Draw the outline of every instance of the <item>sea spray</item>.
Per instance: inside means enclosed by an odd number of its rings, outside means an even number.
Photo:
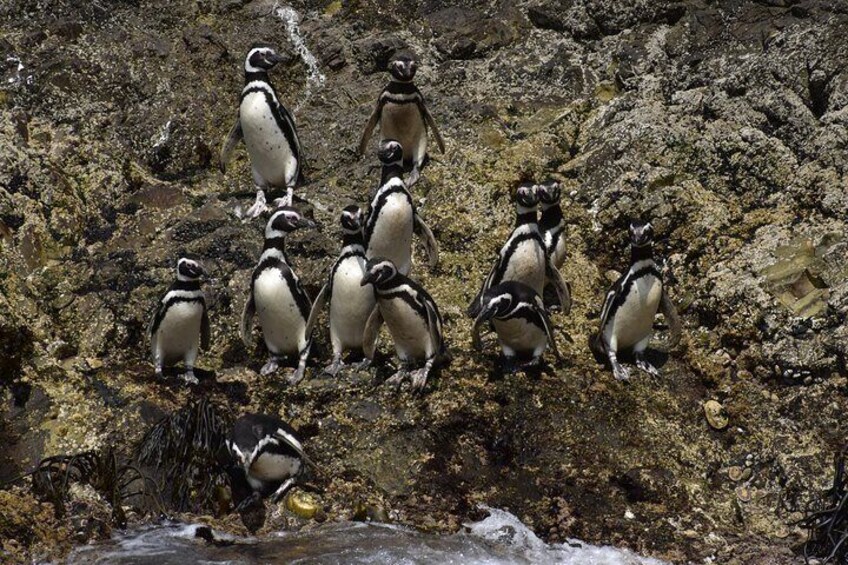
[[[289,6],[283,6],[276,2],[271,12],[282,21],[286,29],[290,41],[308,68],[305,97],[295,106],[295,110],[299,109],[310,98],[314,91],[323,87],[326,81],[326,76],[321,72],[317,60],[307,46],[299,30],[300,16],[296,10]]]

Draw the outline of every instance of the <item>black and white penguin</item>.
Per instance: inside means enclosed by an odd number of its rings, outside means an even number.
[[[372,197],[364,229],[366,257],[370,258],[379,256],[391,260],[402,274],[408,275],[411,268],[413,232],[417,232],[422,240],[430,267],[435,268],[438,263],[438,245],[432,232],[417,212],[410,194],[402,178],[403,166],[403,150],[399,142],[392,140],[383,140],[380,145],[378,156],[382,166],[380,186]]]
[[[516,212],[516,221],[514,229],[500,251],[498,258],[483,283],[480,290],[468,307],[468,315],[474,318],[478,316],[482,307],[483,297],[488,290],[502,282],[514,280],[525,284],[541,295],[546,279],[550,279],[556,289],[561,305],[570,304],[569,291],[558,270],[554,269],[545,249],[537,218],[538,197],[536,186],[528,182],[523,182],[515,192]]]
[[[253,178],[257,192],[256,201],[246,212],[247,217],[256,217],[266,210],[265,190],[278,187],[286,187],[287,193],[284,204],[292,205],[293,189],[299,179],[303,160],[301,147],[293,118],[279,100],[269,79],[268,71],[283,59],[269,46],[254,46],[248,53],[244,62],[245,85],[242,91],[238,117],[221,149],[219,165],[222,172],[226,172],[226,165],[237,142],[243,138],[250,158]]]
[[[531,287],[516,281],[506,281],[491,288],[483,295],[482,308],[474,323],[472,334],[472,344],[477,350],[481,350],[480,329],[484,323],[490,321],[496,332],[505,358],[504,368],[511,371],[516,369],[518,362],[526,367],[538,365],[545,350],[549,345],[557,360],[561,358],[554,339],[552,325],[541,298]]]
[[[227,447],[236,464],[229,475],[234,479],[233,492],[249,490],[251,494],[239,503],[240,510],[270,495],[273,502],[278,502],[304,473],[307,465],[316,468],[304,451],[301,441],[292,427],[277,417],[263,414],[246,414],[236,421],[226,442]],[[248,489],[243,489],[243,482],[247,483]],[[234,500],[241,498],[234,496]]]
[[[391,139],[398,140],[403,148],[404,162],[411,164],[412,168],[408,181],[408,186],[413,186],[418,180],[427,153],[428,127],[431,129],[440,152],[444,153],[444,144],[432,116],[426,106],[424,98],[413,82],[417,67],[415,60],[408,54],[398,54],[389,64],[390,82],[381,92],[361,138],[358,151],[360,155],[365,153],[368,141],[379,121],[381,140]]]
[[[252,325],[254,314],[258,315],[259,323],[270,357],[261,370],[261,375],[269,375],[278,369],[281,358],[287,355],[298,355],[299,361],[295,374],[289,378],[290,385],[302,381],[312,340],[312,332],[317,312],[302,286],[298,277],[292,269],[285,252],[285,240],[288,234],[298,229],[315,227],[315,223],[302,216],[294,207],[282,206],[272,216],[266,225],[264,249],[252,276],[249,296],[244,307],[241,323],[241,337],[246,346],[252,347]]]
[[[546,251],[550,259],[552,267],[558,271],[562,266],[565,260],[567,252],[564,234],[565,224],[561,206],[561,184],[555,180],[549,180],[537,186],[541,211],[539,226],[545,246]],[[559,304],[566,315],[570,310],[571,304]],[[570,300],[570,291],[568,297]]]
[[[616,281],[607,294],[601,314],[599,332],[590,338],[590,348],[599,360],[608,358],[616,379],[625,380],[629,378],[629,371],[618,362],[618,352],[632,352],[638,368],[654,376],[659,375],[659,371],[645,359],[645,352],[652,337],[655,317],[661,305],[671,326],[671,333],[680,336],[676,311],[665,293],[660,270],[653,256],[653,229],[651,224],[636,220],[630,223],[631,259],[629,270]]]
[[[423,389],[434,363],[445,353],[442,330],[442,319],[434,300],[419,284],[400,273],[392,261],[378,257],[367,260],[367,271],[361,282],[363,286],[372,284],[378,307],[369,318],[364,337],[364,348],[368,357],[373,357],[379,326],[385,321],[393,340],[396,352],[403,366],[386,383],[399,386],[407,376],[411,377],[413,390],[419,391]],[[424,367],[410,372],[410,365],[424,361]]]
[[[315,302],[315,307],[321,309],[328,299],[330,306],[329,322],[330,328],[330,338],[333,350],[333,361],[324,371],[334,377],[343,366],[342,355],[346,350],[363,350],[363,336],[366,323],[376,304],[373,290],[362,286],[361,282],[366,272],[366,260],[363,236],[363,225],[361,209],[354,204],[343,209],[341,216],[341,224],[343,235],[343,246],[339,257],[332,267],[327,282],[322,288]]]
[[[156,377],[161,377],[163,366],[170,366],[182,361],[186,370],[183,379],[195,385],[198,381],[194,374],[194,364],[200,348],[208,349],[210,340],[210,327],[204,294],[201,288],[201,279],[205,274],[203,267],[196,261],[183,257],[177,261],[177,279],[162,299],[148,327],[148,334],[150,338],[152,360],[155,366]]]

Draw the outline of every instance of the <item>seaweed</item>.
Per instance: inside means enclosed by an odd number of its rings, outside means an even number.
[[[844,565],[848,564],[848,478],[845,471],[848,446],[836,457],[834,480],[831,488],[821,493],[809,506],[805,516],[797,523],[807,530],[807,539],[802,548],[805,561],[810,564],[812,558],[822,565],[830,563]]]
[[[162,496],[178,511],[197,511],[202,508],[213,508],[218,489],[228,483],[226,468],[228,460],[225,441],[230,422],[214,405],[204,398],[194,402],[161,419],[145,435],[136,448],[136,455],[139,463],[155,468],[163,480]]]
[[[33,491],[40,497],[47,500],[53,504],[57,518],[61,518],[67,513],[66,504],[71,483],[89,484],[111,506],[113,524],[120,528],[126,527],[127,521],[124,506],[134,499],[139,503],[133,506],[145,510],[151,507],[162,508],[157,495],[158,490],[152,480],[132,464],[120,462],[111,446],[104,451],[87,451],[79,454],[54,456],[43,459],[32,473]]]

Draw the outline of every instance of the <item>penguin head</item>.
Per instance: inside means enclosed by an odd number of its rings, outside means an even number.
[[[403,158],[403,149],[401,145],[397,140],[390,139],[386,139],[380,142],[378,150],[378,157],[382,165],[402,164]]]
[[[417,70],[417,64],[414,58],[408,53],[401,53],[393,57],[390,62],[388,69],[391,75],[392,79],[401,82],[409,82],[413,80]]]
[[[362,213],[360,207],[356,205],[349,205],[343,209],[340,220],[343,232],[347,234],[357,234],[361,232],[362,228]]]
[[[283,60],[270,46],[264,45],[254,45],[249,51],[245,59],[244,68],[246,73],[266,72]]]
[[[361,287],[371,283],[375,286],[379,286],[393,279],[398,273],[397,269],[393,262],[387,259],[380,257],[375,257],[368,260],[366,264],[366,272],[361,282]]]
[[[537,186],[537,191],[541,205],[553,205],[559,203],[561,196],[561,186],[558,181],[551,179]]]
[[[185,257],[178,258],[177,267],[177,279],[181,281],[192,281],[197,280],[206,274],[206,273],[202,266],[196,261]]]
[[[316,226],[315,222],[305,217],[295,208],[288,206],[282,206],[277,209],[271,217],[266,226],[265,235],[265,239],[284,237],[289,233],[301,228],[312,228]]]
[[[515,191],[514,199],[519,208],[532,209],[536,208],[539,202],[539,195],[536,186],[531,182],[522,182]]]
[[[637,219],[631,220],[629,230],[632,247],[643,247],[653,243],[654,231],[650,222],[644,222]]]
[[[475,323],[481,323],[496,318],[506,317],[511,310],[513,298],[511,293],[507,290],[499,287],[492,288],[484,294],[483,301],[483,307]]]

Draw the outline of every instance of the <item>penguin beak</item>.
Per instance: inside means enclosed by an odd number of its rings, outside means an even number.
[[[316,222],[308,218],[302,217],[297,224],[297,228],[316,228],[317,226]]]
[[[372,284],[374,280],[374,276],[371,272],[367,272],[363,277],[361,282],[361,286],[365,286],[369,284]]]
[[[272,53],[266,57],[269,63],[273,66],[283,61],[283,58],[276,53]]]

